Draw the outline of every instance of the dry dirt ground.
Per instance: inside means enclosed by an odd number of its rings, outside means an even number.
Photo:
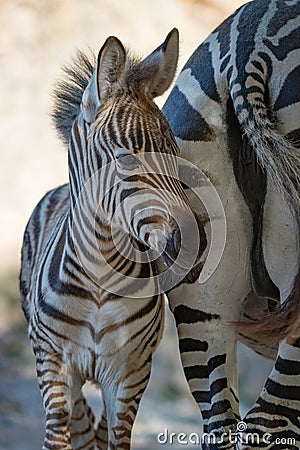
[[[240,0],[150,0],[41,0],[0,0],[0,148],[1,153],[0,176],[0,347],[0,450],[36,450],[41,447],[43,428],[43,415],[40,396],[36,386],[33,357],[27,340],[24,322],[19,305],[17,287],[17,277],[22,234],[27,220],[35,204],[47,190],[67,180],[66,153],[58,141],[52,128],[49,116],[51,104],[50,91],[61,65],[69,60],[77,48],[91,47],[97,50],[108,35],[115,35],[141,54],[145,54],[160,44],[169,30],[175,26],[179,28],[181,39],[181,67],[187,57],[215,26],[244,2]],[[167,428],[172,432],[200,432],[200,416],[187,389],[178,357],[177,342],[171,317],[169,317],[164,339],[155,357],[152,380],[143,400],[134,431],[133,447],[137,450],[154,450],[161,447],[156,440],[157,434]],[[254,399],[269,369],[269,365],[243,349],[240,353],[241,381],[244,406]],[[88,398],[98,411],[101,406],[100,395],[88,386]],[[163,445],[170,449],[183,448],[175,445]]]

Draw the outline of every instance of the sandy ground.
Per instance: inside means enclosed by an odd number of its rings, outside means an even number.
[[[43,428],[43,415],[40,396],[36,386],[33,357],[27,340],[24,322],[18,302],[17,276],[22,235],[27,220],[35,204],[48,189],[67,181],[66,153],[57,139],[49,118],[51,104],[50,91],[61,65],[69,60],[77,48],[93,47],[97,51],[108,35],[116,35],[142,55],[149,52],[162,42],[169,30],[175,26],[179,28],[181,39],[181,67],[189,55],[214,27],[244,2],[239,0],[200,0],[196,1],[164,0],[85,0],[0,0],[0,149],[1,153],[0,176],[0,341],[0,450],[36,450],[41,447]],[[161,448],[155,437],[167,427],[172,432],[200,432],[199,412],[189,394],[179,361],[174,325],[170,316],[164,338],[155,358],[152,379],[142,403],[134,431],[133,445],[136,450]],[[242,394],[245,405],[254,399],[261,386],[270,366],[243,349],[240,353]],[[88,398],[98,411],[101,407],[100,396],[88,386]],[[175,445],[163,445],[169,449],[183,448]]]

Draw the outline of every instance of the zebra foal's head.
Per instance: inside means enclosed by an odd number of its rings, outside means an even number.
[[[161,255],[166,266],[172,266],[180,253],[182,264],[176,265],[179,272],[181,265],[192,268],[207,244],[204,229],[193,210],[183,189],[178,174],[178,149],[171,130],[164,116],[152,99],[162,95],[171,84],[176,70],[178,57],[178,31],[173,29],[162,44],[146,58],[142,60],[132,57],[116,37],[109,37],[99,52],[95,66],[82,53],[74,66],[67,70],[72,82],[68,85],[62,83],[56,91],[57,102],[54,117],[57,127],[65,142],[69,139],[69,122],[75,119],[69,152],[76,153],[76,157],[71,155],[69,161],[77,161],[72,170],[77,172],[76,176],[72,173],[74,189],[78,194],[90,177],[96,182],[90,184],[94,197],[97,190],[97,221],[110,226],[113,231],[121,230],[141,244],[157,252]],[[81,88],[81,98],[77,87]],[[70,183],[72,195],[72,179]]]

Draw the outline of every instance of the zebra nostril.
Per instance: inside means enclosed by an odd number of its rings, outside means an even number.
[[[181,246],[181,233],[179,228],[177,228],[173,233],[173,239],[174,247],[177,253],[179,253]]]
[[[177,258],[181,248],[181,234],[179,229],[175,229],[167,241],[165,249],[165,253],[169,259],[170,258],[173,263]]]

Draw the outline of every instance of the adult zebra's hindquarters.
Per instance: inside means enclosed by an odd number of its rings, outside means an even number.
[[[190,205],[177,176],[176,157],[178,150],[168,124],[152,99],[166,90],[173,79],[178,58],[178,32],[173,30],[162,45],[142,61],[130,58],[118,38],[110,37],[101,49],[95,67],[82,53],[75,65],[67,70],[68,78],[56,88],[55,123],[64,140],[68,142],[69,168],[69,185],[62,186],[46,194],[34,211],[25,231],[20,279],[22,304],[29,326],[29,333],[36,359],[38,380],[43,398],[46,415],[46,432],[43,450],[93,449],[96,444],[101,449],[130,448],[131,430],[141,397],[147,385],[150,374],[152,355],[161,337],[163,325],[164,303],[153,260],[161,253],[169,266],[180,252],[177,225],[169,213],[176,210],[181,219],[192,217],[200,236],[200,249],[206,245],[203,228]],[[86,380],[94,380],[101,386],[104,403],[103,416],[98,428],[94,430],[92,413],[86,405],[80,389]],[[163,164],[163,153],[169,158],[168,170],[144,170],[142,161],[150,162],[154,167]],[[198,249],[193,262],[199,263]],[[173,238],[172,252],[167,246]],[[183,232],[180,245],[184,247]]]
[[[299,233],[300,158],[299,143],[300,130],[299,113],[299,58],[300,2],[292,0],[253,0],[243,6],[221,24],[195,51],[182,70],[163,109],[180,147],[181,155],[207,173],[215,185],[225,209],[227,226],[227,240],[218,269],[202,284],[195,283],[172,291],[168,297],[176,319],[181,356],[187,381],[202,413],[205,431],[209,434],[202,448],[206,450],[263,448],[267,449],[296,450],[300,447],[300,425],[299,418],[300,402],[299,273],[300,244]],[[265,344],[265,334],[276,334],[283,339],[279,346],[276,363],[257,401],[244,418],[250,442],[236,443],[229,439],[230,432],[237,432],[240,418],[239,405],[236,342],[241,336],[248,346],[268,357],[277,353],[277,348]],[[242,318],[256,320],[256,325],[240,329],[228,325],[233,322],[239,323]],[[269,442],[263,442],[264,433],[271,435]],[[273,313],[281,301],[282,307]],[[216,442],[208,441],[215,436]],[[263,321],[269,311],[271,315]]]

